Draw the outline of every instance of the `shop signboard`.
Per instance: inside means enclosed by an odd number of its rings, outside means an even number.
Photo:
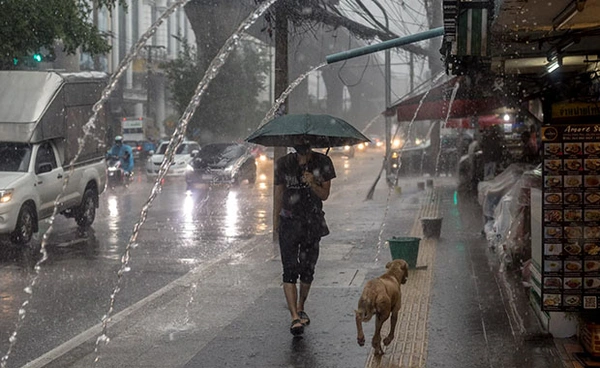
[[[543,179],[542,201],[543,220],[542,233],[543,245],[542,266],[542,311],[574,311],[599,309],[600,295],[600,124],[562,124],[542,127],[543,157],[542,179]]]

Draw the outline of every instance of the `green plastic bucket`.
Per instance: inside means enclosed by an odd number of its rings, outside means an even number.
[[[409,268],[415,268],[416,266],[419,248],[420,238],[412,237],[394,237],[388,240],[389,245],[391,253],[392,259],[404,259],[408,264]]]

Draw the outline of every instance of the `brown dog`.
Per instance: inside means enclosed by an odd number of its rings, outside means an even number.
[[[398,259],[387,263],[386,267],[387,271],[382,275],[367,282],[358,303],[358,308],[355,312],[355,316],[357,331],[357,341],[360,346],[364,346],[365,338],[362,326],[362,322],[368,322],[374,314],[376,317],[376,327],[372,341],[372,346],[375,350],[375,355],[382,355],[383,351],[381,345],[381,329],[384,322],[391,316],[391,322],[390,331],[388,335],[383,341],[386,346],[390,344],[393,339],[399,311],[401,306],[401,284],[406,283],[408,275],[408,263],[402,259]]]

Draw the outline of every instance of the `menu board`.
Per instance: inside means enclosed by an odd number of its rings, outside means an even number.
[[[543,246],[542,265],[542,311],[578,311],[582,309],[598,309],[600,293],[600,125],[588,125],[572,124],[542,127],[543,159],[542,177],[543,181],[542,199],[543,222],[542,231]]]

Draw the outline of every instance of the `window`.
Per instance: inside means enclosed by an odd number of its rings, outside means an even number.
[[[22,143],[18,143],[0,142],[0,171],[7,172],[27,172],[29,166],[31,155],[31,148],[28,144]]]
[[[40,167],[50,165],[51,169],[48,171],[54,170],[57,166],[56,160],[53,149],[51,144],[45,141],[39,148],[37,152],[36,159],[36,174],[40,174]],[[44,170],[47,171],[49,170]]]

